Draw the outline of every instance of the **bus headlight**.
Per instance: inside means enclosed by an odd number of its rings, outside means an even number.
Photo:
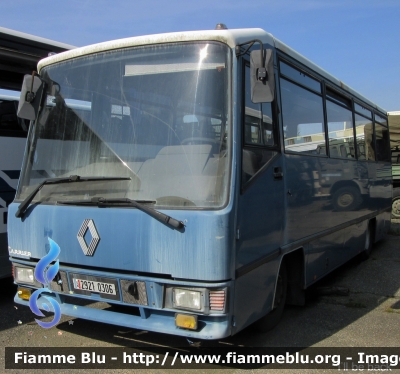
[[[173,288],[173,301],[174,307],[179,308],[184,308],[197,310],[201,310],[201,292],[187,289]]]
[[[34,270],[29,268],[15,267],[15,271],[16,281],[22,283],[26,283],[33,284],[35,283],[34,276]]]

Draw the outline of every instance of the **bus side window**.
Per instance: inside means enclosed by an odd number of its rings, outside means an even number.
[[[310,91],[282,77],[280,79],[283,123],[285,151],[288,152],[317,154],[324,157],[326,150],[323,105],[323,99],[321,95]]]
[[[335,158],[349,158],[354,159],[354,131],[351,104],[350,100],[336,93],[327,86],[326,93],[327,98],[326,103],[328,125],[328,133],[330,157]]]
[[[276,152],[270,148],[276,146],[276,142],[273,125],[272,104],[268,103],[256,104],[251,101],[250,76],[250,67],[246,64],[244,76],[244,107],[243,140],[242,163],[242,185],[245,185],[272,157]]]
[[[358,153],[357,156],[359,160],[368,160],[373,161],[375,160],[375,156],[373,140],[373,124],[372,120],[360,115],[356,113],[355,114],[356,137],[357,149]]]

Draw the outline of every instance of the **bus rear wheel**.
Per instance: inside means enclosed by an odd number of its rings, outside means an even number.
[[[253,326],[256,331],[263,332],[268,332],[278,324],[282,317],[286,300],[287,290],[287,271],[286,266],[284,261],[282,261],[278,276],[275,293],[274,304],[273,310],[265,316],[259,320],[255,322]]]

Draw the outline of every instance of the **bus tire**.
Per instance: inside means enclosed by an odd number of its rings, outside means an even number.
[[[373,226],[372,222],[369,222],[366,231],[365,242],[364,247],[364,251],[362,252],[362,256],[364,260],[368,259],[370,256],[372,251],[373,245],[374,234],[373,231]]]
[[[340,188],[334,192],[332,197],[334,206],[337,211],[348,211],[356,209],[360,205],[361,201],[361,197],[360,193],[356,187],[352,186],[346,186]]]
[[[255,322],[253,326],[255,331],[262,332],[268,332],[278,324],[282,317],[285,305],[287,293],[287,271],[286,266],[284,261],[282,261],[278,276],[275,294],[274,301],[274,307],[272,311],[263,317],[259,320]]]

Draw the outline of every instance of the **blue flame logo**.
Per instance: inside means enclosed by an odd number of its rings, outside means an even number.
[[[39,296],[46,299],[51,305],[55,316],[51,322],[43,322],[37,319],[34,320],[43,328],[50,328],[56,325],[59,321],[61,317],[61,311],[59,303],[51,298],[41,295],[42,292],[52,293],[52,291],[48,288],[50,283],[55,277],[57,275],[59,268],[59,261],[57,260],[55,264],[51,266],[48,266],[59,256],[60,248],[52,239],[48,238],[50,245],[50,250],[48,254],[39,261],[35,269],[34,275],[37,281],[43,284],[46,287],[37,290],[32,294],[29,300],[29,305],[32,312],[38,316],[43,317],[45,316],[40,310],[37,303]],[[41,307],[47,311],[51,311],[49,305],[43,302]]]

